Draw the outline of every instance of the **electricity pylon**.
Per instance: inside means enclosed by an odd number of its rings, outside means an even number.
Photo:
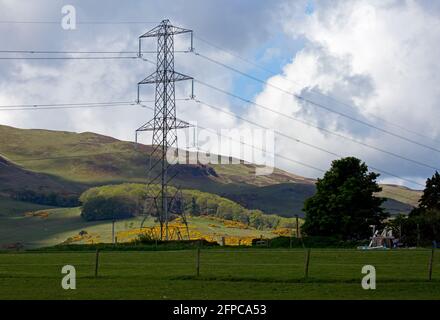
[[[148,172],[150,177],[147,187],[147,196],[150,201],[148,214],[152,215],[156,215],[160,223],[161,240],[164,238],[163,231],[165,231],[165,240],[169,240],[169,233],[168,224],[170,217],[170,213],[176,208],[176,198],[181,193],[177,191],[174,195],[170,196],[168,187],[175,174],[170,176],[169,171],[170,165],[167,160],[167,156],[168,152],[177,152],[177,129],[190,128],[190,124],[176,118],[175,89],[175,82],[186,80],[193,80],[193,78],[180,73],[174,70],[174,35],[189,33],[191,36],[191,46],[190,50],[192,51],[193,35],[193,31],[177,27],[170,24],[169,20],[163,20],[159,25],[139,37],[139,56],[142,57],[142,39],[153,37],[157,37],[157,54],[156,71],[138,83],[138,104],[140,101],[139,89],[141,85],[148,84],[155,84],[155,97],[154,118],[136,130],[136,142],[138,133],[144,131],[153,131],[152,144],[152,151],[150,157],[150,167]],[[186,220],[183,214],[184,222],[186,225]],[[159,185],[159,191],[156,186]]]

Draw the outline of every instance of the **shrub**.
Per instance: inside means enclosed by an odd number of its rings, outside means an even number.
[[[95,197],[97,198],[91,198],[83,204],[81,216],[88,221],[97,220],[118,219],[122,219],[132,217],[136,214],[137,204],[130,199],[126,197],[117,196],[108,198],[100,196]]]
[[[290,243],[292,240],[292,248],[299,248],[303,247],[310,248],[355,248],[359,246],[368,244],[368,241],[347,241],[343,240],[333,237],[329,237],[311,236],[302,238],[293,238],[281,236],[269,240],[269,246],[272,248],[286,248],[290,247]]]

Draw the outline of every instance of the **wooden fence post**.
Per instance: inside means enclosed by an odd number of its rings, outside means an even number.
[[[309,270],[310,254],[311,250],[309,247],[306,251],[305,264],[305,277],[307,280],[308,276]]]
[[[99,277],[98,276],[99,259],[99,249],[96,249],[95,260],[95,278]]]
[[[200,273],[200,247],[197,248],[196,257],[196,276],[199,277]]]
[[[433,267],[434,256],[435,248],[433,247],[432,249],[430,258],[429,263],[429,275],[428,277],[429,281],[432,281],[432,277]]]
[[[295,215],[296,221],[296,238],[300,238],[299,225],[299,216],[297,215]]]
[[[113,220],[112,223],[112,244],[115,244],[115,220]]]

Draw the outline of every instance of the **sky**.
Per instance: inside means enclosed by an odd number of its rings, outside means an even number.
[[[235,98],[196,82],[195,91],[197,99],[220,108],[224,113],[194,101],[177,100],[177,117],[210,129],[251,129],[256,124],[275,131],[275,166],[296,174],[316,178],[330,167],[331,161],[343,156],[355,156],[365,161],[370,168],[381,173],[380,182],[399,184],[419,189],[440,165],[439,87],[440,67],[440,5],[438,1],[392,0],[315,1],[309,0],[239,0],[116,1],[92,0],[63,1],[53,0],[0,0],[0,50],[85,51],[138,51],[138,37],[166,18],[174,25],[194,30],[194,52],[202,54],[175,52],[175,70],[244,99]],[[124,101],[135,101],[138,82],[154,71],[154,65],[139,59],[99,60],[0,60],[0,106],[16,105]],[[39,128],[79,132],[90,131],[132,141],[135,129],[151,119],[152,111],[135,105],[103,108],[46,110],[0,110],[0,124],[24,128]],[[62,7],[71,4],[76,10],[77,25],[75,30],[64,30],[61,25]],[[189,98],[190,82],[176,85],[176,98]],[[175,50],[184,52],[189,46],[189,37],[175,36]],[[147,101],[154,99],[154,87],[142,87],[141,98]],[[207,60],[203,55],[243,72],[246,76]],[[151,39],[142,45],[145,50],[156,50],[156,43]],[[22,57],[31,55],[2,52],[0,57]],[[147,144],[152,136],[144,135],[140,140]],[[35,54],[31,57],[55,56],[51,54]],[[154,54],[144,54],[147,59],[154,61]],[[179,146],[190,147],[182,138]],[[262,142],[255,137],[254,143],[259,147]],[[239,115],[241,119],[230,116],[228,112]]]

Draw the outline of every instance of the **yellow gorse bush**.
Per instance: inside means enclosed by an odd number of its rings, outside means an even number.
[[[255,237],[245,236],[242,237],[238,236],[230,236],[219,233],[205,234],[191,226],[187,227],[180,221],[182,220],[175,220],[169,224],[169,231],[168,238],[171,240],[183,240],[188,239],[188,232],[189,234],[189,240],[205,240],[211,242],[216,242],[220,244],[222,243],[222,238],[225,237],[225,244],[233,246],[244,245],[252,245],[252,241]],[[118,232],[117,235],[118,241],[124,242],[135,241],[140,236],[145,235],[153,239],[160,239],[160,225],[149,227],[132,229]],[[243,228],[243,224],[234,224],[233,227]]]
[[[93,244],[100,243],[100,235],[98,234],[89,234],[88,233],[81,235],[82,234],[78,234],[74,236],[68,238],[62,243],[65,244],[70,244],[79,242],[83,242],[87,244]]]
[[[272,232],[280,236],[290,237],[294,234],[293,233],[292,229],[288,228],[277,228]]]
[[[25,213],[25,217],[39,217],[43,219],[48,217],[49,216],[49,212],[45,211],[37,211],[33,212],[27,212]]]

